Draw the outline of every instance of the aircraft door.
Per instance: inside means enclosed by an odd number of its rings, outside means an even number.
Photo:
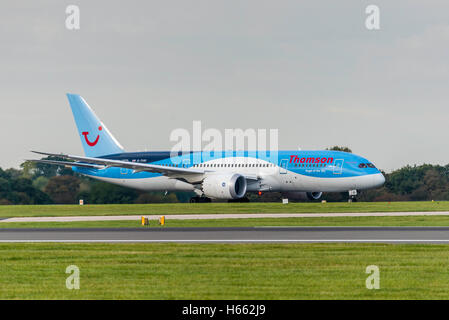
[[[279,174],[286,174],[287,172],[288,159],[281,159],[280,164],[279,170]]]
[[[333,174],[340,174],[342,173],[342,169],[344,161],[343,159],[336,159],[334,163],[333,172]]]
[[[182,164],[183,167],[189,167],[190,163],[190,159],[183,159]]]

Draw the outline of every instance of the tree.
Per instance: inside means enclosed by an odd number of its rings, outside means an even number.
[[[0,194],[4,194],[8,193],[11,189],[11,187],[10,183],[7,179],[0,177]]]
[[[27,161],[20,165],[22,169],[23,176],[33,179],[38,178],[36,177],[43,176],[49,178],[59,175],[73,175],[73,171],[69,168],[62,166],[50,164],[43,163],[39,163]],[[66,159],[58,157],[52,156],[42,158],[42,160],[68,161]]]
[[[3,171],[4,175],[0,179],[0,204],[47,204],[52,202],[48,195],[41,191],[33,187],[31,180],[23,177],[15,178],[17,172],[11,172]],[[14,177],[10,177],[12,173]]]
[[[87,203],[95,204],[132,203],[136,200],[138,196],[138,192],[136,190],[115,185],[109,183],[99,182],[93,182],[90,191],[84,191],[79,193],[78,197],[83,200]]]
[[[34,187],[39,190],[43,191],[48,183],[50,179],[44,176],[40,176],[33,180],[33,187]]]
[[[351,153],[352,153],[352,150],[349,148],[345,146],[341,147],[343,146],[334,146],[332,147],[327,148],[324,150],[340,151]]]
[[[77,196],[79,189],[80,181],[77,177],[73,176],[55,176],[50,179],[44,189],[45,193],[47,193],[55,203],[64,204],[77,203]]]

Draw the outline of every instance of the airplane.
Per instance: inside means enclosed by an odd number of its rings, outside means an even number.
[[[248,202],[247,193],[281,192],[282,196],[294,200],[304,199],[319,200],[324,192],[348,192],[350,197],[355,199],[358,190],[363,190],[383,186],[385,178],[372,162],[360,156],[347,152],[324,150],[303,150],[263,151],[214,151],[212,159],[209,151],[172,152],[168,151],[136,152],[126,152],[122,146],[81,96],[76,94],[66,94],[74,117],[85,155],[83,156],[32,151],[41,155],[58,157],[63,160],[28,160],[35,162],[69,167],[75,172],[95,179],[123,186],[146,191],[179,192],[194,192],[195,196],[190,199],[191,203],[208,202],[212,199],[225,200],[232,202]],[[270,156],[270,152],[277,152],[276,161]]]

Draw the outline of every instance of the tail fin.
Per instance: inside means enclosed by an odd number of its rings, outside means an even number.
[[[117,140],[113,136],[92,110],[87,103],[80,95],[74,94],[67,94],[67,95],[72,111],[78,130],[84,150],[86,156],[91,157],[97,157],[110,154],[121,153],[125,151]]]

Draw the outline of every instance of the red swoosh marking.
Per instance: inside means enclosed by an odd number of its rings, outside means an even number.
[[[88,132],[82,132],[82,134],[84,137],[87,144],[92,147],[96,145],[98,143],[99,139],[99,135],[97,135],[97,138],[92,142],[90,142],[87,136],[90,133]]]

